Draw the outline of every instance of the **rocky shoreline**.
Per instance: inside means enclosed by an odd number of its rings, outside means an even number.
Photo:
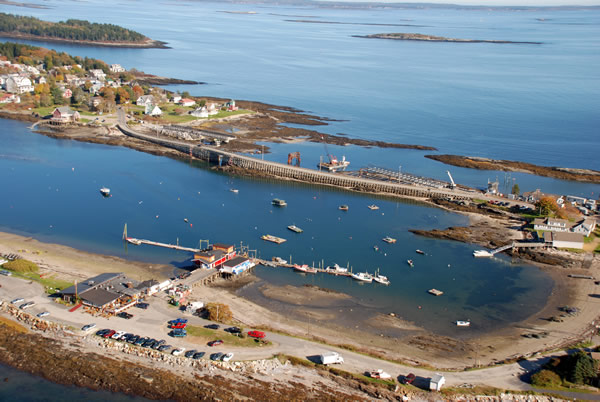
[[[63,43],[87,46],[112,47],[131,48],[150,48],[169,49],[170,47],[165,45],[168,43],[148,38],[142,42],[116,42],[102,41],[80,40],[68,39],[44,36],[14,32],[0,32],[0,37],[34,41],[56,43]]]
[[[425,155],[425,157],[434,160],[450,165],[481,170],[493,170],[522,172],[545,177],[549,177],[564,180],[568,180],[595,183],[600,183],[600,171],[585,169],[540,166],[524,162],[504,160],[498,160],[486,158],[455,155]]]
[[[471,43],[484,43],[507,44],[532,44],[539,45],[543,42],[520,41],[498,40],[490,40],[468,39],[452,38],[437,36],[414,33],[378,33],[380,34],[362,35],[351,35],[358,38],[379,39],[400,40],[416,41],[437,42]]]

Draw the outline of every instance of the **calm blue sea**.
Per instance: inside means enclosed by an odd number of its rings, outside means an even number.
[[[99,59],[159,75],[208,82],[202,86],[170,86],[171,90],[290,106],[339,121],[318,129],[355,138],[436,146],[443,153],[527,161],[538,164],[600,170],[598,155],[600,147],[600,11],[531,11],[427,9],[376,9],[360,10],[176,1],[92,1],[64,3],[50,0],[43,3],[49,9],[32,9],[0,4],[0,10],[54,21],[75,18],[118,24],[169,43],[170,49],[119,49],[47,44],[60,51]],[[262,257],[277,255],[299,262],[349,265],[355,270],[379,271],[392,281],[391,287],[361,286],[349,280],[324,276],[303,277],[288,271],[259,268],[255,273],[265,281],[280,284],[312,283],[352,294],[362,308],[375,312],[394,312],[435,332],[458,336],[453,320],[471,318],[473,334],[489,331],[523,319],[540,309],[552,290],[552,281],[536,268],[513,263],[507,258],[476,260],[471,257],[472,245],[413,237],[408,228],[441,228],[468,223],[464,217],[420,205],[294,183],[233,177],[207,170],[205,164],[154,156],[122,148],[52,139],[30,133],[25,123],[1,120],[0,177],[4,194],[0,200],[0,229],[87,250],[155,263],[171,263],[176,267],[185,265],[188,254],[140,247],[123,248],[120,238],[125,222],[132,236],[196,246],[200,239],[248,245]],[[330,146],[331,152],[349,158],[352,168],[375,165],[445,180],[449,169],[457,182],[479,187],[498,177],[504,191],[517,182],[522,191],[534,190],[597,197],[600,186],[535,177],[521,173],[483,172],[451,167],[423,158],[423,151]],[[384,32],[412,32],[459,38],[544,42],[540,45],[440,43],[376,40],[351,37]],[[314,166],[324,152],[322,144],[266,144],[273,151],[265,158],[284,162],[289,151],[301,151],[304,166]],[[266,233],[286,237],[289,241],[279,246],[262,242],[259,237]],[[273,210],[269,201],[275,197],[287,199],[289,207]],[[100,186],[109,186],[114,196],[106,200],[98,195]],[[299,236],[284,229],[293,222],[306,231]],[[436,299],[425,292],[433,286],[446,292]],[[380,242],[386,234],[399,239],[395,246]],[[336,210],[341,203],[351,206],[347,214]],[[366,206],[376,202],[382,209],[371,212]],[[409,257],[416,261],[413,270],[405,263]],[[427,251],[427,257],[414,254],[416,248]],[[320,21],[325,23],[294,22],[290,20]]]

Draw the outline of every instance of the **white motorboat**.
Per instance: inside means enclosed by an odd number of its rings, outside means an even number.
[[[476,257],[492,257],[493,255],[493,254],[486,250],[476,250],[473,252],[473,256]]]
[[[100,193],[105,197],[111,196],[110,195],[110,189],[106,187],[103,187],[100,189]]]
[[[390,284],[390,282],[387,277],[379,274],[376,274],[372,279],[381,284],[388,285]]]
[[[373,276],[368,273],[364,272],[360,272],[358,273],[353,273],[351,276],[352,278],[356,280],[365,282],[370,283],[373,281]]]
[[[456,321],[456,323],[457,326],[468,327],[470,326],[470,321],[462,321],[460,320]]]

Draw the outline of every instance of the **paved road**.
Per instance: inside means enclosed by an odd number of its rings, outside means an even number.
[[[267,333],[267,337],[273,344],[267,347],[235,348],[224,344],[213,349],[204,344],[192,343],[193,338],[175,339],[168,337],[167,321],[177,317],[184,316],[190,320],[190,324],[202,326],[211,322],[200,318],[180,313],[176,308],[167,304],[165,296],[154,296],[149,299],[150,307],[146,310],[133,308],[128,311],[135,315],[132,319],[93,317],[82,308],[70,313],[67,307],[57,303],[43,293],[43,288],[38,283],[26,281],[17,278],[0,276],[0,299],[6,301],[21,297],[28,301],[33,301],[37,304],[27,311],[33,315],[46,310],[51,313],[45,319],[78,328],[94,322],[97,326],[94,331],[101,328],[110,328],[166,340],[171,345],[188,349],[195,349],[209,353],[213,351],[235,352],[234,360],[248,360],[268,358],[277,353],[282,353],[302,358],[309,358],[327,351],[337,350],[344,358],[345,362],[340,366],[344,370],[357,373],[380,368],[397,377],[413,372],[423,383],[435,372],[417,368],[412,368],[305,340],[273,333]],[[512,364],[465,372],[445,373],[447,386],[456,386],[464,383],[475,384],[483,384],[505,389],[524,390],[530,389],[529,385],[519,378],[530,370],[535,370],[550,357],[545,357]],[[215,340],[223,333],[221,328],[215,332]],[[81,336],[94,336],[93,333],[87,334]]]

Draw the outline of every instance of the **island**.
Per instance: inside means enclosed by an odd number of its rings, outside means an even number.
[[[85,20],[71,19],[55,23],[41,20],[33,17],[21,16],[10,14],[0,13],[0,36],[9,38],[48,42],[64,42],[98,46],[144,48],[168,48],[165,42],[153,40],[137,32],[112,24],[91,23]]]
[[[452,38],[414,33],[378,33],[380,34],[362,35],[353,35],[353,37],[361,38],[378,39],[404,40],[415,41],[440,42],[474,43],[485,43],[508,44],[542,44],[542,42],[524,41],[494,40],[466,39]]]

